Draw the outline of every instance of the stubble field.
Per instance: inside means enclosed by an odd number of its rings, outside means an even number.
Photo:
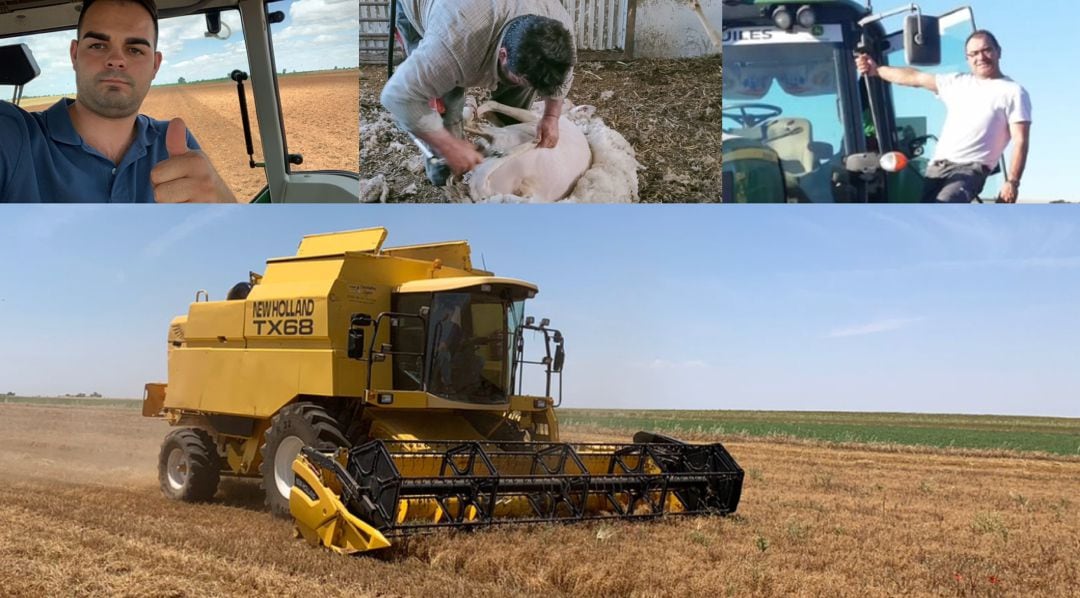
[[[359,167],[359,140],[358,71],[354,69],[293,74],[278,77],[288,152],[303,154],[304,163],[292,169],[305,171],[330,169],[357,172]],[[249,201],[267,184],[263,170],[249,168],[236,85],[232,80],[192,84],[152,87],[139,111],[157,119],[166,120],[179,116],[183,119],[226,182],[240,201]],[[251,85],[245,84],[256,162],[263,161]],[[46,109],[55,99],[34,105],[32,98],[23,107],[30,110]]]
[[[343,558],[294,540],[290,523],[272,519],[263,509],[256,484],[227,482],[214,503],[194,505],[166,501],[157,489],[156,456],[167,424],[143,418],[132,408],[0,404],[0,593],[9,596],[72,595],[175,596],[273,595],[382,596],[745,596],[891,596],[895,595],[1076,596],[1080,555],[1080,458],[1042,453],[1014,453],[773,440],[744,436],[720,438],[748,473],[738,514],[727,518],[672,519],[654,523],[539,526],[472,533],[442,533],[418,538],[379,557]],[[567,428],[565,435],[577,440],[623,440],[622,432]]]

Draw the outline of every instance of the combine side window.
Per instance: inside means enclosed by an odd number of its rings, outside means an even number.
[[[396,352],[422,353],[424,347],[424,338],[422,321],[417,318],[399,318],[396,326],[391,327],[391,343]],[[398,390],[421,390],[424,368],[423,358],[419,356],[403,355],[393,355],[393,378],[394,388]],[[421,308],[431,305],[431,295],[403,295],[395,297],[393,311],[401,313],[418,314]]]

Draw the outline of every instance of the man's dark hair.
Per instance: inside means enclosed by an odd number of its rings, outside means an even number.
[[[155,0],[122,0],[120,1],[129,2],[141,6],[149,13],[152,19],[154,27],[154,38],[153,43],[156,50],[159,32],[158,21],[158,14]],[[97,0],[84,0],[77,24],[77,36],[81,35],[82,29],[83,17],[89,9]]]
[[[536,15],[526,15],[512,19],[507,26],[502,45],[507,51],[507,68],[514,74],[524,78],[542,96],[553,96],[564,82],[575,61],[574,41],[570,33],[560,21]]]
[[[980,29],[969,35],[964,45],[965,51],[969,42],[976,37],[982,37],[987,40],[993,45],[994,49],[999,52],[1001,51],[1001,47],[995,36],[989,31]]]

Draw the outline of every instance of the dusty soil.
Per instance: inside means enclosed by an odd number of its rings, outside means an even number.
[[[596,106],[597,114],[610,127],[621,133],[634,147],[638,161],[646,168],[639,173],[639,194],[642,202],[688,202],[719,201],[721,160],[721,57],[715,56],[694,59],[583,63],[575,69],[575,80],[568,98],[575,104]],[[416,170],[415,158],[420,155],[405,135],[393,127],[380,127],[377,133],[361,139],[361,178],[385,175],[390,188],[389,201],[446,202],[442,191],[428,184],[422,170]],[[386,66],[364,65],[361,69],[361,124],[390,118],[378,101],[386,79]],[[414,184],[417,192],[407,195],[402,192]],[[478,96],[484,93],[480,90],[472,90]]]
[[[359,160],[357,149],[359,143],[357,95],[357,70],[341,70],[327,72],[294,74],[278,77],[289,153],[302,153],[305,162],[294,170],[318,170],[327,169],[357,171]],[[165,121],[178,116],[183,118],[226,182],[241,200],[251,199],[266,183],[262,169],[249,169],[238,105],[236,86],[234,82],[213,82],[151,88],[140,112]],[[250,82],[245,87],[257,163],[263,160]],[[30,110],[47,108],[51,103],[23,106]]]
[[[471,533],[442,533],[419,538],[380,556],[340,557],[293,539],[291,525],[265,514],[257,485],[232,480],[209,505],[168,502],[158,491],[155,469],[158,447],[168,427],[128,409],[0,405],[0,594],[7,596],[76,595],[141,596],[307,595],[352,596],[715,596],[719,595],[826,596],[1067,596],[1080,587],[1080,504],[1080,459],[920,452],[724,439],[748,474],[738,515],[726,518],[671,519],[654,523],[536,526]]]

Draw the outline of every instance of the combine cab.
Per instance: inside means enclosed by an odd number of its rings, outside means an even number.
[[[862,78],[855,69],[855,54],[867,52],[881,65],[912,66],[931,72],[967,72],[963,46],[968,35],[975,30],[973,11],[966,6],[935,18],[922,14],[915,5],[875,15],[868,6],[851,0],[822,0],[798,2],[767,0],[736,0],[725,2],[723,26],[724,69],[723,148],[723,202],[916,202],[921,199],[924,174],[944,121],[945,107],[928,91],[891,85],[878,78]],[[900,14],[908,14],[903,29],[889,33],[881,23]],[[991,176],[983,192],[995,196],[1004,177]]]
[[[538,292],[535,285],[472,268],[468,244],[459,242],[383,249],[384,228],[304,237],[296,256],[269,260],[265,274],[235,286],[225,301],[208,301],[200,290],[187,315],[173,319],[169,333],[169,384],[148,384],[143,414],[164,417],[177,427],[165,440],[158,465],[164,494],[180,500],[208,500],[215,494],[220,475],[261,477],[271,512],[294,518],[304,538],[345,554],[389,546],[392,538],[435,528],[607,518],[652,518],[670,514],[724,514],[735,512],[744,474],[722,445],[692,445],[643,431],[624,444],[569,444],[560,441],[555,409],[561,401],[561,376],[565,355],[562,332],[524,315],[524,303]],[[527,371],[543,374],[529,379],[545,393],[529,395],[524,380]]]

